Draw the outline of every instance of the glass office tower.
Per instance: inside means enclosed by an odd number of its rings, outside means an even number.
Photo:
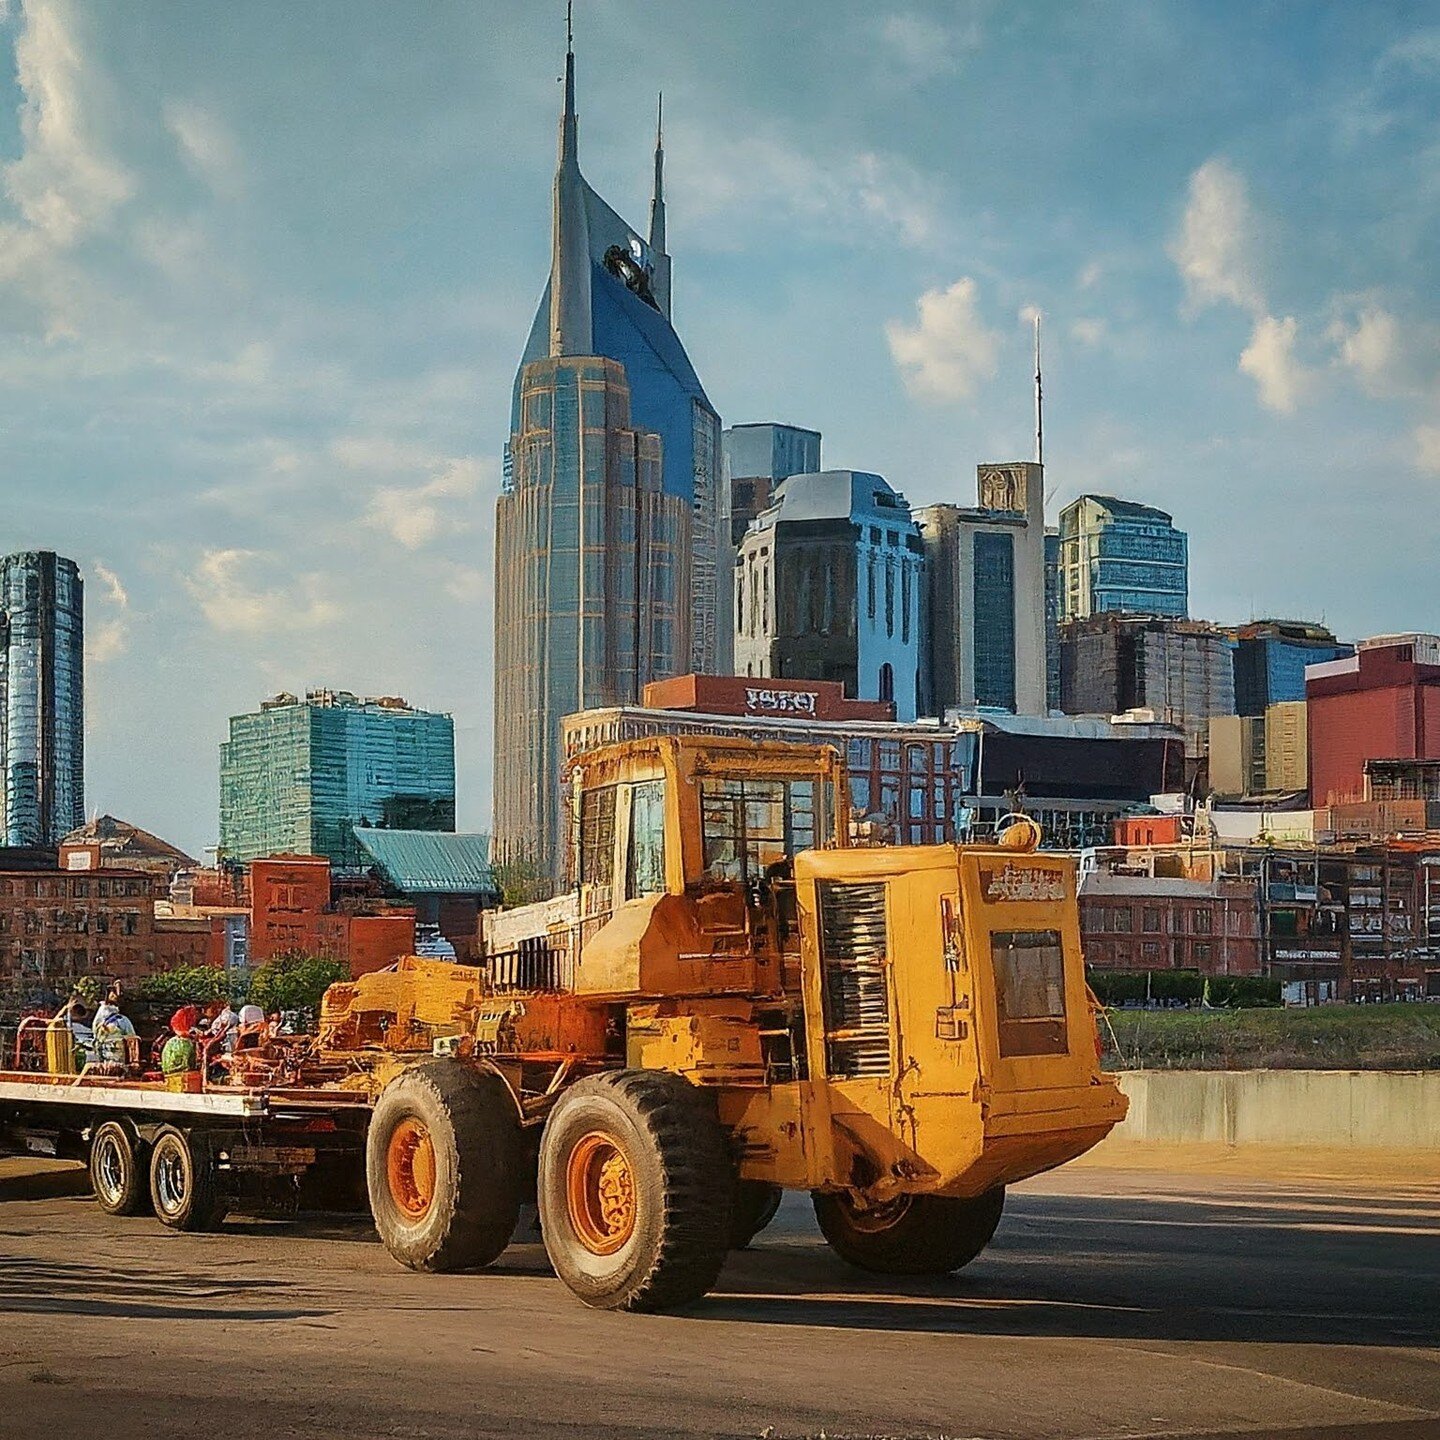
[[[501,863],[533,865],[538,874],[560,880],[566,831],[559,722],[573,711],[638,701],[644,684],[689,668],[689,505],[663,489],[661,437],[630,425],[630,396],[620,364],[594,356],[559,356],[527,364],[522,378],[519,428],[511,442],[512,482],[498,502],[496,536],[495,751],[493,856]]]
[[[665,248],[662,145],[657,131],[654,192],[648,237],[631,228],[587,183],[579,171],[573,52],[567,50],[564,100],[553,194],[551,271],[514,384],[511,432],[496,520],[494,817],[492,851],[497,863],[533,865],[538,877],[560,878],[566,829],[561,780],[560,725],[566,713],[600,705],[634,703],[647,682],[691,670],[722,674],[731,667],[729,505],[722,477],[720,423],[669,320],[671,263]]]
[[[454,723],[449,715],[417,710],[398,698],[362,699],[348,691],[310,691],[303,700],[284,693],[262,703],[259,711],[230,718],[228,741],[221,746],[220,852],[224,859],[242,862],[281,854],[324,855],[337,870],[358,870],[370,864],[353,835],[356,825],[401,830],[453,831],[455,827]]]
[[[1108,496],[1085,495],[1068,505],[1060,515],[1061,619],[1067,622],[1109,612],[1184,618],[1188,616],[1188,535],[1173,525],[1171,515],[1157,508]]]
[[[0,764],[3,768],[3,786],[0,790],[0,837],[10,846],[53,846],[84,822],[84,690],[83,585],[74,562],[47,551],[18,553],[0,561]]]

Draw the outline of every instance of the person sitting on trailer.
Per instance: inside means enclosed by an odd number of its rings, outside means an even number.
[[[208,1028],[208,1035],[217,1042],[213,1048],[225,1054],[233,1053],[238,1039],[239,1015],[228,999],[210,1022]]]
[[[134,1025],[119,1009],[116,996],[112,995],[96,1009],[93,1025],[93,1032],[96,1064],[107,1073],[124,1074],[132,1062],[132,1041],[139,1045]]]
[[[199,1021],[199,1011],[194,1005],[179,1008],[171,1018],[170,1025],[171,1033],[162,1050],[160,1060],[162,1072],[166,1077],[192,1072],[199,1068],[198,1052],[193,1035]]]
[[[259,1005],[247,1004],[241,1007],[238,1017],[238,1026],[237,1049],[242,1051],[262,1048],[270,1038],[264,1012]]]

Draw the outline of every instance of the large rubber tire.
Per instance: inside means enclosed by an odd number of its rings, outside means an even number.
[[[150,1200],[157,1218],[170,1229],[186,1232],[203,1232],[217,1229],[225,1218],[226,1206],[221,1196],[213,1156],[203,1142],[175,1128],[167,1127],[158,1132],[150,1152],[149,1179]]]
[[[785,1194],[780,1186],[761,1181],[741,1180],[737,1184],[733,1201],[730,1234],[730,1249],[743,1251],[772,1222]]]
[[[884,1275],[930,1275],[951,1273],[970,1263],[983,1251],[995,1232],[1003,1210],[1005,1191],[1001,1185],[977,1197],[964,1199],[924,1195],[903,1198],[877,1211],[863,1212],[854,1207],[845,1194],[813,1193],[815,1213],[824,1237],[837,1254],[858,1268]]]
[[[151,1209],[148,1168],[144,1149],[130,1128],[119,1121],[109,1120],[98,1126],[92,1135],[89,1158],[89,1175],[97,1203],[104,1213],[116,1216],[134,1216]]]
[[[517,1225],[522,1184],[522,1149],[518,1115],[509,1091],[498,1077],[453,1060],[439,1060],[407,1069],[384,1089],[374,1109],[367,1134],[366,1177],[370,1208],[378,1234],[392,1257],[411,1269],[433,1272],[478,1268],[492,1264],[508,1246]]]
[[[576,1296],[591,1307],[652,1313],[680,1308],[701,1298],[713,1287],[728,1253],[735,1176],[724,1131],[707,1097],[682,1077],[668,1072],[627,1070],[589,1077],[563,1093],[548,1117],[540,1148],[537,1198],[543,1239],[555,1271]]]

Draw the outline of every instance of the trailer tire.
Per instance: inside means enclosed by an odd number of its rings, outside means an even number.
[[[227,1207],[221,1196],[214,1157],[207,1145],[193,1134],[167,1126],[158,1131],[150,1151],[149,1182],[150,1200],[157,1218],[170,1229],[191,1233],[217,1230],[225,1218]]]
[[[492,1264],[509,1245],[518,1221],[522,1176],[522,1150],[518,1114],[509,1092],[498,1076],[444,1060],[408,1068],[382,1092],[371,1117],[366,1146],[366,1177],[371,1212],[380,1238],[393,1258],[412,1269],[433,1272],[478,1268]]]
[[[699,1300],[713,1287],[728,1253],[735,1177],[724,1131],[709,1099],[683,1077],[669,1072],[625,1070],[582,1079],[560,1096],[547,1119],[540,1147],[537,1195],[543,1240],[557,1274],[580,1300],[595,1308],[652,1313],[675,1309]]]
[[[103,1212],[115,1216],[135,1216],[151,1209],[148,1169],[144,1148],[133,1130],[119,1121],[109,1120],[98,1126],[92,1135],[89,1156],[89,1176],[97,1203]]]
[[[846,1194],[813,1193],[816,1216],[825,1239],[841,1258],[861,1269],[883,1275],[934,1275],[950,1273],[968,1264],[982,1252],[994,1234],[1003,1211],[1005,1188],[999,1185],[977,1197],[967,1198],[921,1195],[906,1197],[869,1213],[855,1207]]]
[[[732,1250],[745,1250],[775,1217],[783,1198],[784,1190],[779,1186],[768,1182],[743,1180],[737,1182],[733,1203],[729,1245]]]

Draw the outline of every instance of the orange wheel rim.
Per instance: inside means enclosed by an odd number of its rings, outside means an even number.
[[[392,1134],[387,1148],[386,1169],[389,1190],[396,1205],[411,1219],[420,1220],[427,1214],[434,1199],[436,1176],[435,1150],[427,1127],[419,1120],[408,1118],[400,1123]]]
[[[566,1188],[569,1219],[577,1237],[588,1250],[597,1255],[609,1255],[621,1249],[633,1234],[636,1222],[636,1200],[634,1178],[629,1158],[610,1136],[598,1131],[584,1135],[571,1150],[567,1163]]]

